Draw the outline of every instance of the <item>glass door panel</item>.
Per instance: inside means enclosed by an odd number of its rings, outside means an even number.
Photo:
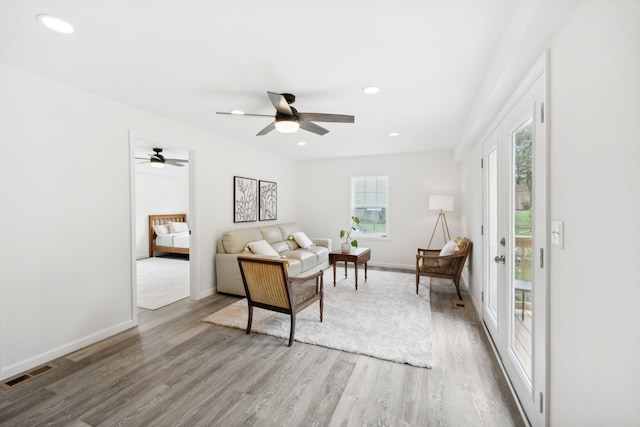
[[[520,125],[511,135],[513,159],[513,173],[511,193],[512,219],[512,245],[510,265],[514,267],[511,282],[512,295],[510,311],[513,317],[513,326],[510,339],[512,349],[520,365],[523,369],[526,378],[531,382],[532,362],[532,326],[533,300],[532,296],[533,284],[533,233],[533,117],[531,116]]]

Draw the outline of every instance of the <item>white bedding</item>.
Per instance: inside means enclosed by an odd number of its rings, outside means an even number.
[[[180,233],[172,233],[156,236],[156,246],[162,246],[180,248],[189,248],[189,232],[184,232]]]

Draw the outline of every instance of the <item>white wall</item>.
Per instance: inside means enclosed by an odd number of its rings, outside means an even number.
[[[149,257],[149,242],[148,219],[149,215],[187,213],[187,223],[190,219],[189,210],[189,191],[188,166],[179,169],[180,175],[175,174],[171,169],[177,169],[170,166],[160,169],[150,167],[146,164],[137,164],[135,181],[136,191],[135,204],[136,218],[136,259]],[[155,169],[154,171],[148,171],[144,168]]]
[[[585,1],[551,43],[551,219],[565,221],[565,248],[551,248],[550,313],[551,424],[559,426],[640,425],[640,362],[640,312],[637,307],[640,296],[640,264],[637,250],[640,228],[638,211],[640,207],[640,138],[637,127],[640,116],[640,1]]]
[[[415,269],[416,249],[427,245],[439,213],[428,209],[428,198],[430,194],[446,194],[455,196],[454,211],[446,214],[451,236],[457,236],[460,231],[460,165],[453,162],[453,151],[440,151],[436,152],[399,154],[393,155],[298,161],[298,222],[310,235],[332,238],[335,250],[340,245],[339,231],[350,226],[350,177],[355,176],[389,176],[390,207],[388,216],[390,240],[377,240],[358,238],[359,246],[372,248],[371,265]],[[441,247],[442,243],[441,231],[435,238],[432,246]]]
[[[551,55],[550,74],[550,215],[552,220],[563,220],[565,225],[565,249],[550,248],[549,378],[549,404],[550,426],[638,426],[640,422],[640,363],[640,311],[636,308],[640,297],[640,264],[636,248],[640,233],[638,214],[640,207],[640,136],[636,129],[640,111],[640,2],[636,0],[594,1],[583,1],[549,43]],[[462,165],[463,231],[481,242],[476,230],[482,217],[482,182],[477,160],[481,157],[481,147],[476,146],[466,154]],[[474,257],[473,270],[479,272],[470,279],[471,294],[479,311],[482,283],[480,258]],[[473,251],[479,254],[480,244]]]
[[[462,162],[461,195],[462,202],[461,213],[461,225],[462,233],[470,238],[474,244],[473,249],[468,261],[464,277],[469,291],[469,295],[478,313],[482,313],[482,303],[481,299],[482,285],[483,238],[481,230],[483,216],[482,185],[483,177],[480,160],[482,156],[482,148],[479,143],[469,151]]]
[[[3,160],[0,170],[1,195],[0,222],[4,224],[0,249],[0,378],[7,378],[95,341],[132,326],[135,320],[132,308],[132,237],[135,227],[131,222],[131,166],[129,133],[132,129],[154,140],[169,141],[190,152],[190,167],[193,171],[191,226],[192,232],[192,265],[195,270],[196,298],[213,293],[215,240],[226,230],[233,228],[233,175],[240,175],[278,182],[278,217],[283,221],[296,219],[295,162],[140,111],[7,65],[0,63],[0,154]]]

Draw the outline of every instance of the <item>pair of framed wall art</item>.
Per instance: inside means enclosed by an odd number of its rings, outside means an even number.
[[[237,176],[234,176],[234,223],[273,220],[277,220],[277,183],[269,181],[259,180]]]

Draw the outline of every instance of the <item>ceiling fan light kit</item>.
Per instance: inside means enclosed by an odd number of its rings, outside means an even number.
[[[290,118],[283,119],[277,119],[275,123],[275,127],[279,132],[284,133],[294,133],[298,131],[300,126],[297,120],[294,120]]]
[[[140,160],[146,160],[139,163],[149,163],[151,167],[162,168],[167,164],[173,166],[182,167],[186,164],[188,164],[188,160],[180,159],[166,158],[161,154],[163,150],[162,148],[153,148],[154,154],[149,154],[149,158],[144,158],[138,157],[134,158]]]
[[[150,166],[158,168],[164,168],[165,164],[164,165],[164,161],[154,157],[151,157],[150,160]]]
[[[288,93],[284,93],[280,94],[272,92],[266,92],[272,104],[276,109],[276,115],[252,114],[243,114],[249,116],[274,117],[274,121],[257,133],[257,136],[265,135],[275,129],[282,133],[295,133],[301,128],[312,133],[323,136],[330,131],[312,122],[354,123],[355,118],[351,115],[316,113],[300,113],[290,105],[294,103],[296,99],[295,95]],[[217,112],[217,114],[236,115],[238,114],[233,112]]]

